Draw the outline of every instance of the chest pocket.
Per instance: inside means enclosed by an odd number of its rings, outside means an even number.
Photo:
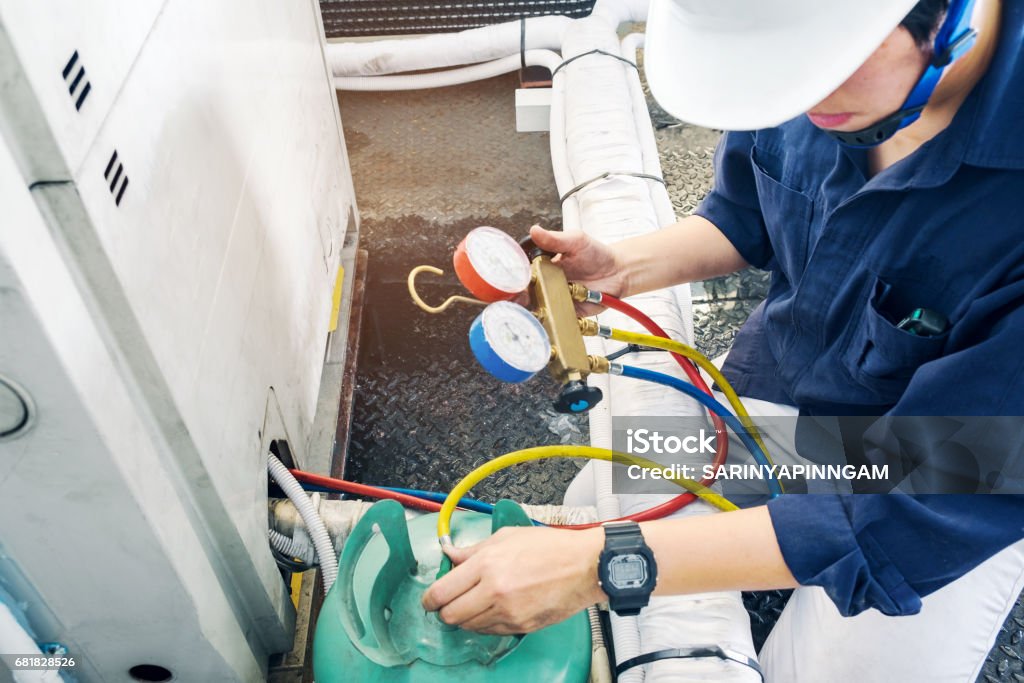
[[[783,164],[781,157],[754,145],[751,150],[751,162],[754,173],[759,202],[775,257],[775,265],[769,269],[779,268],[790,283],[797,284],[803,273],[807,258],[813,207],[813,200],[811,196],[784,183]]]
[[[870,298],[843,354],[843,365],[854,381],[877,396],[879,404],[895,404],[905,390],[914,372],[922,365],[941,356],[950,330],[935,336],[918,336],[897,327],[883,311],[883,305],[890,288],[888,284],[876,277],[870,292]]]

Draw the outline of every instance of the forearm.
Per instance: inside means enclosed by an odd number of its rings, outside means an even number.
[[[605,530],[599,527],[576,531],[547,528],[504,528],[483,542],[463,548],[449,547],[445,550],[456,566],[425,591],[422,601],[426,610],[440,610],[440,618],[446,623],[481,632],[510,634],[528,632],[558,622],[590,605],[607,600],[598,580],[598,560],[605,542]],[[766,507],[740,511],[643,523],[641,530],[657,561],[658,579],[655,593],[661,595],[701,593],[715,591],[796,587],[797,583],[783,560]]]
[[[691,215],[664,229],[617,243],[612,247],[625,274],[626,288],[625,297],[686,282],[697,281],[733,272],[744,268],[748,265],[732,244],[714,224],[701,216]]]
[[[658,580],[655,595],[686,594],[728,590],[754,590],[792,588],[798,585],[784,561],[767,508],[762,506],[741,511],[671,520],[660,520],[641,524],[645,541],[653,549],[658,569]]]
[[[658,575],[655,595],[677,595],[719,591],[779,589],[794,588],[799,585],[784,561],[767,507],[762,506],[728,513],[646,522],[640,525],[646,543],[654,553]],[[590,586],[591,600],[597,602],[607,599],[597,583],[596,561],[604,542],[604,534],[600,528],[576,533],[586,549],[573,551],[595,561],[585,563],[590,569],[585,580]]]

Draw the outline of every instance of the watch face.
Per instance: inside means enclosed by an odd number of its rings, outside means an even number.
[[[643,587],[648,577],[647,559],[640,554],[623,554],[612,558],[608,565],[608,572],[609,580],[616,589],[627,589]]]

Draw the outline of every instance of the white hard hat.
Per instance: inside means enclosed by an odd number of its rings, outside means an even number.
[[[751,130],[775,126],[811,109],[839,86],[862,65],[914,6],[918,0],[652,0],[647,21],[644,58],[646,75],[653,95],[664,109],[677,118],[701,126],[731,130]]]

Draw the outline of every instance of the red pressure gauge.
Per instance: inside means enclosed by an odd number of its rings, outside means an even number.
[[[510,236],[498,229],[484,226],[470,231],[457,247],[453,257],[455,271],[463,286],[476,297],[485,302],[510,300],[529,286],[531,275],[530,262],[520,245]]]

